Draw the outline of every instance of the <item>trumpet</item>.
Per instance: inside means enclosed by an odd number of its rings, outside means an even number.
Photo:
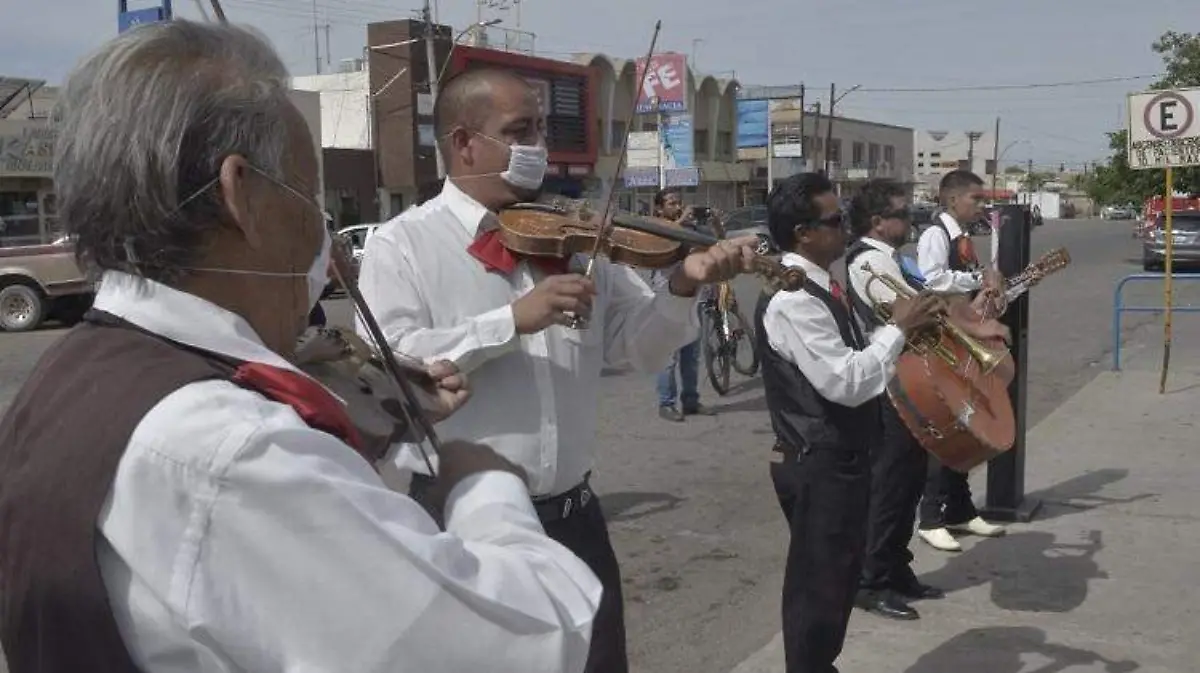
[[[979,363],[983,373],[989,374],[1003,361],[1007,354],[990,350],[968,334],[942,314],[938,320],[938,329],[936,333],[917,335],[909,338],[908,346],[916,352],[923,354],[932,353],[943,360],[952,367],[957,367],[959,363],[958,354],[943,341],[943,336],[947,336],[964,348],[971,357]],[[912,289],[906,284],[889,275],[877,272],[868,264],[863,264],[863,270],[870,276],[865,289],[867,296],[877,317],[885,323],[892,321],[891,303],[874,301],[870,296],[871,283],[879,282],[891,290],[899,297],[911,299],[916,296]]]

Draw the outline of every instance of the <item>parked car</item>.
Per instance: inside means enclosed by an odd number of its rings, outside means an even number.
[[[1200,262],[1200,211],[1185,211],[1178,213],[1174,213],[1172,218],[1173,260],[1187,264]],[[1147,271],[1161,270],[1164,266],[1166,249],[1165,226],[1165,215],[1158,214],[1154,226],[1143,240],[1143,268]]]
[[[55,318],[68,322],[78,321],[90,306],[94,296],[95,286],[76,262],[73,242],[66,237],[48,245],[26,245],[0,248],[0,330],[11,332],[23,332],[37,329],[46,319]]]
[[[336,236],[340,238],[350,246],[354,260],[360,263],[367,239],[375,233],[381,223],[366,223],[346,227],[337,231]]]
[[[739,236],[753,234],[761,236],[769,236],[767,225],[767,209],[765,205],[753,205],[734,209],[725,214],[723,222],[727,235],[731,236],[735,234]]]
[[[1104,220],[1131,220],[1137,217],[1136,209],[1131,205],[1110,205],[1101,209],[1100,217]]]
[[[362,261],[363,251],[367,239],[374,233],[381,223],[368,223],[346,227],[335,232],[334,236],[350,248],[351,256],[351,264],[354,270],[355,276]],[[330,280],[323,293],[322,298],[327,298],[339,289],[339,285],[332,270],[329,275]]]

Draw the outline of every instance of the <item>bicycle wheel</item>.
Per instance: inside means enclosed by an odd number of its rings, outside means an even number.
[[[718,324],[711,313],[706,311],[702,319],[701,330],[702,348],[706,369],[713,387],[718,394],[723,396],[729,393],[730,385],[730,379],[731,361],[724,337]]]
[[[745,376],[754,376],[758,371],[760,362],[753,330],[739,311],[736,309],[726,314],[730,329],[730,335],[729,349],[731,353],[732,366],[737,372]]]

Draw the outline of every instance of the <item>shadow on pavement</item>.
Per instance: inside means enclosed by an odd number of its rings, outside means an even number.
[[[1156,497],[1160,494],[1148,493],[1127,497],[1107,497],[1096,494],[1107,486],[1128,477],[1130,470],[1121,468],[1102,468],[1092,470],[1039,491],[1027,494],[1027,499],[1043,501],[1046,505],[1036,517],[1036,521],[1044,521],[1105,506],[1127,504]]]
[[[1129,673],[1140,668],[1140,663],[1128,660],[1116,661],[1108,659],[1094,652],[1049,642],[1044,631],[1030,627],[987,627],[972,629],[960,634],[923,656],[903,673],[960,673],[967,670],[973,673],[1057,673],[1078,666],[1103,665],[1106,673]],[[1034,668],[1028,668],[1029,660],[1034,660]]]
[[[922,581],[943,589],[948,593],[990,584],[992,602],[1001,609],[1020,612],[1067,613],[1079,608],[1087,599],[1090,580],[1108,578],[1095,560],[1095,556],[1103,547],[1100,530],[1093,530],[1080,542],[1060,541],[1051,533],[1041,532],[1011,533],[1001,538],[985,539],[962,555],[952,557],[944,567],[921,577]]]
[[[606,518],[609,522],[630,521],[677,508],[684,499],[669,493],[616,492],[600,495],[601,506]]]

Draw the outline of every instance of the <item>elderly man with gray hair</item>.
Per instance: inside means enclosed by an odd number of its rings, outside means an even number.
[[[331,242],[316,200],[317,164],[308,128],[288,97],[286,68],[262,37],[238,27],[178,21],[139,27],[107,43],[78,67],[61,90],[55,179],[61,218],[83,262],[103,275],[92,312],[44,355],[0,423],[0,634],[12,673],[171,671],[542,672],[582,670],[602,588],[585,563],[544,535],[519,470],[483,446],[448,441],[440,457],[445,532],[415,501],[384,486],[340,401],[294,365],[294,347],[325,282]],[[466,399],[461,376],[438,369],[443,416]]]

